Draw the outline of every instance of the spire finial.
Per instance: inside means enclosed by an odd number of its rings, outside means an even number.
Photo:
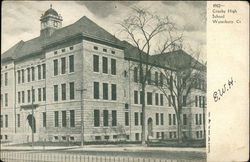
[[[50,4],[50,8],[52,8],[52,4]]]

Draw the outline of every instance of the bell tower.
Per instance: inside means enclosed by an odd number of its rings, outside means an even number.
[[[52,5],[50,5],[50,9],[49,9],[43,14],[42,15],[40,19],[41,25],[40,35],[43,36],[41,35],[48,37],[46,36],[51,36],[54,31],[62,27],[62,20],[63,22],[61,15],[56,12],[58,11],[55,11],[52,7]]]

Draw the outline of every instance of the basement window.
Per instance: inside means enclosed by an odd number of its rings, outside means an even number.
[[[101,136],[95,136],[95,140],[101,140]]]
[[[113,135],[113,139],[117,139],[117,135]]]
[[[62,136],[62,140],[66,140],[66,136]]]
[[[107,140],[109,139],[109,136],[104,136],[104,139]]]
[[[54,136],[54,140],[58,140],[58,136]]]
[[[74,141],[74,137],[72,135],[70,138],[71,141]]]

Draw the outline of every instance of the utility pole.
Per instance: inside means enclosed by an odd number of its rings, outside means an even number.
[[[32,87],[31,91],[32,95],[32,150],[34,146],[34,112],[33,108],[34,104],[33,106],[34,99],[33,86]]]
[[[84,126],[83,111],[83,92],[87,90],[88,89],[83,89],[83,83],[81,83],[81,89],[76,90],[76,91],[80,91],[81,97],[81,147],[83,147],[84,139]]]

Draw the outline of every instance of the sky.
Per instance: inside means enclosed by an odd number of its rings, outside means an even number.
[[[200,1],[196,2],[188,1],[189,2],[170,1],[98,1],[94,2],[90,1],[38,1],[8,2],[4,1],[2,4],[2,20],[1,54],[21,40],[26,41],[38,36],[40,33],[40,22],[39,20],[41,16],[46,10],[50,8],[50,4],[52,4],[52,8],[56,10],[63,18],[63,26],[69,25],[75,22],[82,17],[86,16],[112,34],[119,38],[118,32],[121,28],[118,23],[127,17],[131,12],[131,8],[135,7],[142,8],[146,8],[152,12],[160,16],[168,16],[183,32],[184,38],[190,48],[195,50],[199,49],[201,52],[201,59],[206,60],[206,2],[202,2]]]

